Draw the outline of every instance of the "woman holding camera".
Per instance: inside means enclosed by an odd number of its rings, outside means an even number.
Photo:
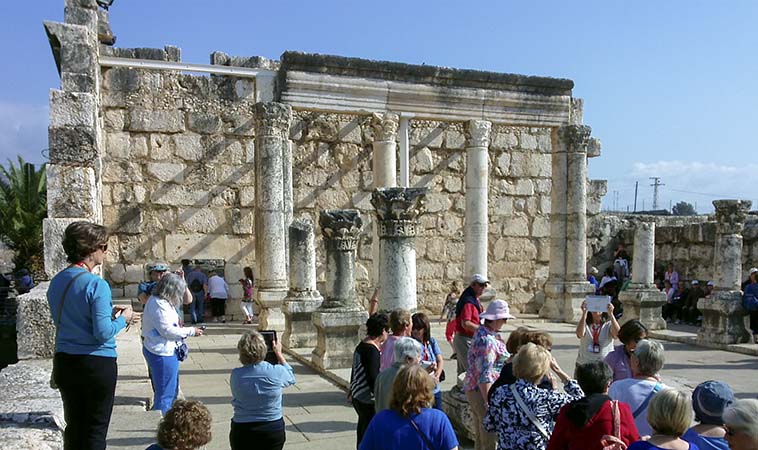
[[[144,309],[142,330],[143,342],[143,354],[149,367],[154,389],[154,398],[153,409],[162,411],[163,416],[170,409],[178,394],[179,372],[180,357],[177,351],[181,351],[183,344],[182,340],[191,336],[199,336],[203,334],[203,328],[187,327],[181,327],[177,309],[182,303],[186,289],[184,278],[174,273],[166,273],[157,283],[152,294],[148,299]]]
[[[282,450],[286,439],[285,428],[282,412],[282,388],[295,384],[294,370],[286,361],[282,353],[281,341],[273,340],[272,349],[278,364],[274,365],[264,360],[267,353],[267,345],[261,334],[255,331],[244,333],[238,344],[239,359],[243,366],[233,369],[230,379],[234,414],[231,420],[231,428],[229,437],[232,450],[253,449],[262,448],[274,450]]]
[[[117,375],[117,357],[115,335],[140,317],[129,307],[113,307],[111,291],[107,282],[91,272],[95,267],[103,263],[108,247],[108,233],[106,227],[85,221],[79,221],[70,224],[65,230],[62,245],[71,265],[57,274],[50,282],[47,297],[56,330],[52,380],[60,389],[67,426],[64,432],[64,446],[65,450],[96,449],[105,449],[107,433],[113,405]]]

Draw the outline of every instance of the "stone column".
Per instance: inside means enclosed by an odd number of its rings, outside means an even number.
[[[344,210],[325,210],[320,213],[319,221],[326,250],[326,298],[320,307],[313,313],[312,320],[317,330],[317,345],[311,354],[314,365],[323,369],[351,368],[353,351],[360,339],[359,330],[369,316],[356,297],[355,288],[355,274],[356,252],[363,224],[359,210],[350,209]]]
[[[289,348],[315,347],[317,340],[316,330],[312,322],[312,313],[323,303],[323,298],[316,288],[316,258],[314,238],[314,225],[311,219],[298,219],[293,221],[289,228],[289,282],[290,288],[283,304],[283,310],[285,318],[285,330],[282,343]]]
[[[468,284],[472,275],[478,273],[486,278],[488,271],[488,166],[489,159],[488,150],[490,142],[491,122],[482,120],[469,120],[466,129],[466,156],[465,195],[466,206],[464,231],[465,237],[465,260],[464,285]]]
[[[423,200],[428,188],[377,188],[372,194],[371,202],[375,209],[379,231],[380,255],[378,262],[379,272],[379,310],[403,309],[414,312],[417,306],[416,271],[416,254],[414,239],[420,231],[417,219],[424,212]]]
[[[666,295],[655,287],[654,282],[655,238],[655,221],[641,221],[636,224],[634,238],[632,280],[627,290],[619,293],[619,299],[624,307],[624,313],[622,317],[622,324],[633,319],[639,319],[650,330],[666,329],[666,324],[661,315],[661,309],[666,301]]]
[[[742,232],[746,218],[752,202],[743,200],[715,200],[713,204],[716,212],[717,228],[714,256],[714,267],[715,285],[713,294],[698,301],[698,308],[703,316],[702,326],[698,332],[698,341],[703,343],[732,344],[749,342],[752,334],[745,328],[744,311],[742,307],[740,286],[742,269]]]
[[[393,187],[397,186],[396,179],[397,170],[396,153],[396,145],[399,116],[388,111],[387,113],[373,113],[371,121],[374,136],[373,147],[373,157],[372,164],[373,188]],[[379,285],[379,275],[380,247],[378,233],[378,226],[372,226],[372,281],[375,287]]]
[[[258,270],[256,301],[261,308],[259,329],[273,329],[283,333],[285,322],[281,307],[287,292],[287,257],[286,238],[287,232],[285,196],[285,184],[286,178],[285,161],[289,146],[288,135],[291,118],[291,106],[280,103],[271,102],[254,104],[255,120],[255,164],[256,170],[255,185],[255,206],[256,263]]]
[[[593,293],[593,286],[586,281],[586,212],[587,152],[591,129],[583,125],[561,126],[553,137],[551,204],[551,237],[549,274],[545,289],[546,300],[540,312],[541,316],[573,323],[581,316],[580,306],[586,295]]]

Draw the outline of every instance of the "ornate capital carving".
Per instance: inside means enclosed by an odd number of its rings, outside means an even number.
[[[716,211],[717,229],[717,234],[742,234],[748,211],[753,203],[748,200],[716,200],[712,202]]]
[[[385,113],[376,113],[372,114],[371,123],[374,135],[374,141],[396,141],[397,133],[399,122],[399,115],[389,112]]]
[[[489,147],[490,142],[491,122],[483,120],[470,120],[467,124],[465,132],[467,141],[466,143],[467,147]]]
[[[591,127],[584,125],[570,125],[566,126],[560,127],[558,131],[559,137],[566,147],[566,151],[571,152],[586,152],[590,142]]]
[[[255,122],[255,132],[258,137],[269,136],[287,139],[292,115],[291,106],[285,104],[274,102],[262,102],[254,104]]]
[[[328,247],[338,251],[351,251],[356,250],[363,224],[361,216],[359,211],[354,209],[345,209],[341,210],[321,210],[319,218],[319,224],[321,228],[324,239]]]
[[[428,190],[427,188],[380,188],[373,190],[371,202],[374,207],[379,226],[379,237],[413,237],[418,235],[420,231],[417,221],[418,217],[425,211],[424,204],[425,196]]]

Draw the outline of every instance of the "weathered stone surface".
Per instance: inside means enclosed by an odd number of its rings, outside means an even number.
[[[17,353],[20,360],[43,358],[53,358],[55,346],[54,340],[55,336],[55,330],[47,298],[47,288],[49,283],[43,281],[28,293],[17,297],[17,322],[16,327],[17,339]]]
[[[641,321],[649,330],[662,330],[666,329],[666,322],[661,315],[661,308],[666,302],[666,294],[646,284],[638,284],[632,283],[627,290],[619,293],[619,299],[623,305],[624,309],[624,313],[622,317],[622,324],[630,320],[637,319]]]
[[[84,218],[47,218],[43,220],[43,237],[45,245],[45,271],[48,277],[51,278],[70,264],[66,259],[66,256],[62,246],[62,240],[64,233],[66,227],[74,222],[88,219]]]
[[[50,127],[54,128],[69,127],[93,127],[96,115],[96,104],[93,94],[73,92],[65,92],[58,90],[50,90]]]
[[[146,170],[148,175],[162,182],[168,182],[181,183],[184,179],[184,173],[187,167],[183,164],[169,163],[150,163],[146,165]]]
[[[219,116],[204,113],[194,112],[187,113],[187,128],[192,131],[201,134],[214,134],[220,132],[222,125],[222,120]]]
[[[160,110],[134,109],[129,111],[129,120],[128,129],[133,132],[149,132],[176,133],[185,131],[184,117],[180,110]]]
[[[51,216],[56,218],[83,217],[100,217],[100,207],[97,189],[97,182],[94,170],[88,167],[74,167],[55,164],[47,164],[46,169],[47,183],[48,211]]]
[[[434,170],[434,162],[431,151],[428,147],[424,147],[419,150],[415,154],[412,159],[412,163],[414,170],[418,173],[428,173]]]
[[[289,348],[308,347],[315,347],[317,343],[317,333],[312,321],[312,314],[323,303],[323,298],[316,288],[316,255],[313,222],[309,219],[297,219],[289,226],[289,278],[290,288],[282,306],[285,318],[285,330],[283,341]]]
[[[64,127],[50,127],[48,130],[48,142],[50,158],[50,162],[54,164],[69,165],[77,165],[90,167],[94,166],[99,154],[96,144],[96,132],[93,126]]]
[[[200,135],[187,133],[185,134],[179,134],[172,137],[176,156],[188,161],[199,161],[203,158],[204,150]]]
[[[339,309],[327,310],[320,309],[312,314],[313,323],[317,330],[317,345],[312,354],[312,363],[321,369],[335,369],[352,367],[353,352],[360,339],[360,328],[368,318],[368,314],[365,310],[349,311],[343,311]]]

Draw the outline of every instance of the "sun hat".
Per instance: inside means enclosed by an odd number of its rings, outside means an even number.
[[[510,313],[508,304],[504,300],[494,299],[487,307],[485,313],[480,314],[480,318],[487,320],[509,319],[513,319],[517,318]]]
[[[696,416],[696,420],[702,423],[715,425],[719,425],[723,424],[722,415],[723,411],[734,401],[734,393],[729,385],[719,381],[710,380],[704,382],[697,386],[693,392],[692,397],[693,408]]]
[[[471,279],[471,284],[475,283],[482,284],[489,284],[490,282],[483,275],[479,274],[474,274]]]
[[[147,268],[148,272],[156,271],[161,272],[165,272],[169,270],[169,268],[167,264],[163,263],[155,263],[148,265],[148,267]]]
[[[591,267],[590,272],[591,274],[596,275],[599,273],[598,269],[595,267]]]

